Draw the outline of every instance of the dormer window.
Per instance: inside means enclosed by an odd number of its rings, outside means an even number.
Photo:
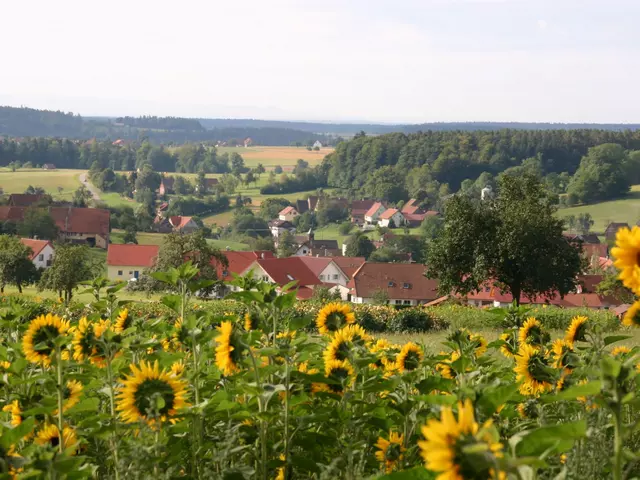
[[[228,276],[229,274],[228,270],[223,270],[222,275],[224,277]]]
[[[294,281],[295,279],[289,274],[286,275],[287,277],[290,281]]]
[[[389,281],[388,283],[388,287],[394,287],[394,283],[393,281]]]
[[[407,282],[403,283],[403,289],[407,289],[411,288],[411,284],[409,283],[405,283]]]

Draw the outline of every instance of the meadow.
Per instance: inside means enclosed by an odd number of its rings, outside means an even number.
[[[334,150],[332,147],[324,147],[317,151],[313,150],[309,151],[304,147],[272,146],[257,146],[253,147],[218,147],[218,154],[235,152],[241,155],[245,161],[245,165],[249,167],[254,167],[261,163],[268,170],[278,165],[283,167],[285,171],[290,170],[295,166],[298,159],[302,159],[308,162],[312,166],[319,164],[323,158]]]
[[[640,185],[634,185],[626,198],[608,201],[592,204],[560,209],[557,214],[560,217],[565,217],[571,215],[577,216],[581,214],[588,213],[593,217],[594,223],[592,230],[599,232],[603,232],[608,224],[612,222],[625,222],[632,226],[636,224],[640,219]]]
[[[0,168],[0,186],[5,194],[18,193],[23,193],[29,185],[36,187],[41,187],[55,198],[63,200],[71,200],[74,191],[81,185],[78,177],[86,171],[80,170],[54,170],[50,171],[39,169],[21,169],[14,171],[7,168]]]
[[[225,250],[228,249],[236,251],[242,251],[249,250],[250,246],[244,243],[225,240],[207,239],[207,242],[211,245],[221,250]],[[161,246],[166,238],[166,234],[158,233],[140,232],[136,234],[138,244],[145,245],[156,245]],[[115,229],[111,233],[110,239],[112,244],[120,244],[124,243],[124,231]]]

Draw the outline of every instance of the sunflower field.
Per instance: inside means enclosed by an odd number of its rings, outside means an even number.
[[[640,477],[640,397],[639,349],[617,345],[630,337],[624,332],[640,324],[640,303],[633,306],[616,332],[583,314],[574,317],[565,331],[549,331],[536,315],[505,315],[498,340],[491,342],[466,328],[450,328],[440,351],[430,352],[416,342],[396,344],[393,339],[367,330],[349,304],[333,303],[302,313],[294,292],[279,295],[274,285],[237,280],[245,289],[229,296],[244,307],[233,311],[214,311],[199,304],[195,294],[209,285],[191,264],[155,276],[175,292],[164,297],[157,316],[137,315],[138,306],[117,299],[120,287],[94,282],[94,302],[79,310],[43,312],[16,301],[3,302],[0,311],[0,407],[0,478],[62,478],[335,479],[610,479]],[[624,284],[640,294],[640,229],[620,232],[614,255]]]

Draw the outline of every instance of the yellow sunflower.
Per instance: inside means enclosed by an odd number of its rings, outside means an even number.
[[[60,433],[58,427],[54,424],[48,424],[38,431],[35,441],[38,445],[45,446],[58,447],[60,443]],[[63,443],[63,447],[65,450],[72,449],[74,454],[77,447],[77,437],[74,430],[69,427],[63,427],[62,437]]]
[[[18,400],[14,400],[8,404],[3,407],[3,411],[11,413],[11,426],[15,427],[19,426],[22,422],[22,412],[20,408]]]
[[[615,258],[614,265],[619,271],[619,278],[625,286],[637,293],[640,293],[640,228],[635,226],[630,230],[626,227],[618,230],[616,236],[616,243],[615,247],[611,249],[611,255]]]
[[[398,371],[411,371],[417,369],[424,358],[424,354],[421,347],[412,342],[407,342],[402,348],[396,359],[396,363]]]
[[[353,333],[345,329],[341,329],[336,332],[333,335],[330,342],[323,353],[323,358],[326,365],[335,360],[340,361],[349,359],[351,350],[354,346],[352,342]]]
[[[611,352],[611,355],[615,357],[619,356],[623,356],[631,352],[631,348],[624,346],[618,346],[614,348],[613,348]]]
[[[435,368],[443,377],[449,379],[453,379],[457,376],[457,372],[452,368],[451,364],[460,358],[460,353],[457,351],[452,351],[449,358],[438,363]],[[439,355],[447,355],[447,352],[440,352]]]
[[[524,343],[520,348],[516,360],[516,366],[514,369],[517,375],[517,380],[521,382],[519,390],[522,395],[529,395],[536,396],[551,390],[553,387],[552,381],[555,380],[549,371],[549,367],[540,349],[535,348]]]
[[[541,346],[549,340],[549,335],[544,331],[540,322],[535,317],[529,317],[519,330],[518,335],[519,345],[526,345]]]
[[[397,467],[398,463],[402,460],[406,449],[403,445],[404,437],[396,432],[390,431],[388,440],[382,437],[379,437],[375,445],[378,450],[376,451],[375,456],[377,460],[381,463],[384,468],[386,473],[390,473]]]
[[[574,365],[571,356],[573,352],[573,344],[564,339],[558,339],[553,342],[552,347],[552,351],[554,360],[553,367],[559,369],[570,369],[575,368],[576,365]]]
[[[87,358],[93,364],[101,368],[106,367],[106,361],[104,348],[99,341],[110,327],[110,321],[106,320],[101,320],[98,322],[89,322],[87,317],[81,318],[77,327],[74,331],[73,345],[74,351],[73,356],[74,360],[81,362]]]
[[[0,361],[0,368],[2,371],[6,371],[11,367],[11,363],[7,361]]]
[[[217,342],[216,353],[216,364],[223,374],[228,376],[240,370],[239,363],[241,359],[244,348],[240,341],[239,335],[235,330],[233,323],[229,321],[225,321],[217,328],[220,334],[215,340]]]
[[[149,362],[142,361],[139,366],[132,364],[130,368],[133,374],[123,380],[117,396],[117,409],[124,422],[131,423],[145,421],[153,427],[158,419],[161,422],[174,419],[178,410],[186,406],[186,382],[177,377],[167,370],[160,370],[157,361],[153,364]],[[154,412],[154,405],[162,405]],[[157,397],[161,398],[163,402],[156,402]]]
[[[392,344],[388,340],[384,339],[379,339],[373,344],[369,346],[369,352],[377,357],[376,361],[368,366],[373,369],[384,368],[388,360],[388,350],[392,348]]]
[[[316,320],[316,324],[321,334],[325,334],[336,331],[343,327],[343,326],[355,323],[355,315],[351,310],[349,305],[336,302],[328,304],[319,311]]]
[[[437,480],[461,480],[469,478],[482,478],[486,479],[507,478],[503,473],[497,473],[493,470],[495,465],[495,458],[502,457],[502,444],[498,442],[492,429],[490,420],[481,427],[475,422],[473,407],[470,400],[466,399],[464,404],[458,401],[458,416],[457,421],[450,407],[442,407],[440,420],[430,419],[427,424],[421,430],[425,439],[418,442],[421,455],[424,460],[427,469],[439,473]]]
[[[588,318],[585,316],[577,316],[573,318],[571,323],[566,332],[565,340],[571,344],[573,344],[578,341],[586,341],[585,335],[587,330],[587,324]]]
[[[255,330],[259,328],[259,316],[254,312],[247,312],[244,316],[244,329],[248,331],[253,330]]]
[[[586,405],[587,410],[594,410],[598,409],[599,405],[596,403],[592,401],[590,401],[588,397],[584,396],[580,396],[576,398],[576,400],[581,403]],[[584,385],[588,383],[588,379],[584,378],[586,379],[579,380],[578,385]]]
[[[347,332],[351,337],[351,341],[357,346],[363,346],[372,341],[373,337],[367,333],[365,329],[361,326],[356,324],[351,324],[346,326],[341,329]]]
[[[500,350],[503,355],[508,358],[515,358],[517,351],[517,341],[516,336],[514,331],[510,331],[502,334],[499,338],[505,342],[502,346],[501,344]]]
[[[622,325],[633,327],[640,327],[640,300],[634,303],[625,314],[622,321]]]
[[[519,416],[522,418],[527,418],[526,405],[523,403],[519,403],[516,408],[517,411]]]
[[[48,314],[39,316],[31,321],[22,341],[22,347],[26,359],[33,363],[39,363],[46,367],[50,366],[55,354],[55,346],[54,342],[55,338],[65,335],[69,330],[70,326],[69,321],[64,320],[56,315]]]
[[[79,402],[82,395],[83,385],[79,381],[73,380],[66,381],[66,385],[63,391],[64,402],[63,405],[63,412],[65,412],[74,406]],[[57,410],[53,414],[57,414]]]
[[[128,309],[124,308],[120,312],[116,320],[113,328],[114,332],[118,334],[122,334],[126,330],[131,327],[132,323],[132,319],[128,316]]]
[[[340,361],[336,359],[325,364],[325,376],[337,383],[331,384],[326,384],[329,390],[334,393],[342,394],[354,381],[354,370],[350,363],[346,360]]]
[[[184,362],[182,360],[174,362],[173,363],[170,369],[172,374],[177,377],[178,377],[182,376],[185,370],[185,366]]]
[[[486,352],[488,344],[487,340],[481,335],[477,334],[471,334],[469,337],[470,342],[475,345],[475,354],[477,357],[482,356]]]

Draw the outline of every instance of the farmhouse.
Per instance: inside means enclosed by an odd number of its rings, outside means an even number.
[[[30,258],[37,269],[46,269],[52,265],[54,254],[54,248],[51,242],[46,240],[41,240],[21,238],[20,240],[22,244],[30,248],[32,252]]]
[[[280,236],[286,231],[293,234],[296,230],[296,228],[291,222],[283,220],[277,219],[279,220],[274,220],[269,223],[269,227],[274,238],[276,242]]]
[[[50,196],[45,194],[11,194],[9,198],[8,206],[28,207],[36,204],[41,205],[45,203],[49,203]]]
[[[159,252],[159,246],[153,245],[117,244],[112,244],[109,248],[107,254],[107,277],[111,280],[128,280],[140,278],[144,270],[154,266],[156,260]]]
[[[322,144],[320,141],[315,141],[313,145],[313,148],[322,148],[323,145]]]
[[[56,170],[56,166],[55,165],[50,163],[47,163],[42,166],[43,170]]]
[[[301,257],[290,257],[286,258],[272,258],[258,259],[251,263],[242,274],[252,273],[254,279],[269,282],[283,287],[292,282],[296,282],[297,294],[297,299],[307,299],[311,297],[313,293],[313,288],[322,283],[307,266]]]
[[[306,236],[296,236],[296,240],[298,247],[297,251],[294,254],[294,256],[306,256],[310,255],[317,256],[337,256],[341,254],[337,240],[319,240],[315,239],[313,231],[311,229]]]
[[[174,193],[173,187],[174,185],[174,180],[176,180],[172,177],[163,177],[160,184],[159,188],[158,193],[162,196],[169,194]]]
[[[380,202],[375,202],[371,207],[365,214],[364,219],[366,223],[371,224],[376,224],[379,219],[381,214],[386,211],[386,207]]]
[[[299,214],[295,207],[291,206],[288,206],[279,212],[279,219],[283,221],[293,222],[294,218],[298,216]]]
[[[379,217],[378,224],[382,227],[396,228],[401,226],[405,224],[405,219],[402,213],[397,209],[391,208],[384,211]]]
[[[169,223],[175,232],[183,233],[187,234],[192,233],[199,229],[198,224],[194,221],[192,217],[188,216],[169,216],[168,219]]]
[[[376,202],[373,200],[366,200],[356,200],[352,201],[350,206],[351,214],[351,220],[353,224],[359,225],[363,225],[365,222],[365,215],[369,210]]]

